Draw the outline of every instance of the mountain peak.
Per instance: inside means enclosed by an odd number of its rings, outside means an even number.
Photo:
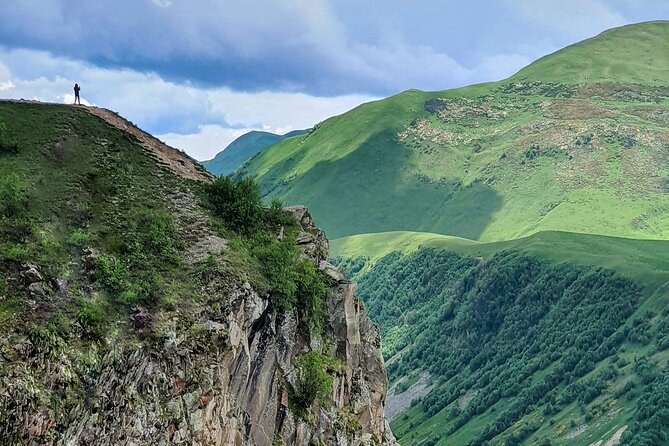
[[[669,85],[669,21],[654,21],[623,26],[605,31],[594,37],[567,47],[544,57],[527,66],[510,79],[515,80],[534,80],[548,82],[570,83],[574,84],[607,82],[614,83],[628,83],[655,86]]]

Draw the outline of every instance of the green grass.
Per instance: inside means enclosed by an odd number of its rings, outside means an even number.
[[[311,133],[280,142],[252,158],[238,173],[251,175],[261,183],[265,196],[307,205],[331,239],[358,234],[399,231],[436,233],[487,242],[514,239],[542,231],[565,231],[647,239],[669,239],[669,209],[667,147],[669,140],[669,88],[666,83],[669,60],[669,22],[654,22],[616,29],[537,61],[508,80],[437,92],[408,91],[381,101],[367,103],[347,113],[321,122]],[[596,73],[581,79],[574,78],[568,73]],[[584,60],[596,65],[583,72]]]
[[[606,82],[613,78],[624,82],[651,85],[669,85],[669,61],[666,56],[669,52],[669,21],[658,21],[635,25],[631,25],[607,31],[596,37],[566,48],[556,53],[541,59],[516,74],[512,79],[517,80],[526,79],[568,83]]]
[[[436,234],[401,232],[357,235],[331,241],[331,256],[348,258],[368,257],[367,270],[378,260],[394,251],[410,253],[422,246],[457,252],[463,255],[489,257],[503,250],[513,250],[560,262],[564,262],[588,266],[596,266],[612,269],[628,277],[650,286],[652,290],[660,289],[666,292],[665,285],[669,285],[669,241],[659,240],[642,240],[554,231],[556,232],[541,232],[527,237],[505,241],[484,243]]]
[[[187,300],[197,285],[178,252],[183,248],[183,233],[178,230],[169,197],[187,190],[191,183],[158,167],[155,161],[133,138],[80,108],[59,105],[4,103],[0,105],[0,121],[6,125],[6,134],[19,143],[16,153],[0,154],[0,183],[0,210],[8,200],[8,191],[22,204],[9,215],[0,215],[3,227],[0,231],[0,262],[3,266],[2,280],[11,277],[23,262],[37,264],[46,278],[60,278],[67,280],[70,293],[79,299],[54,300],[35,313],[21,307],[20,318],[27,326],[34,322],[40,324],[60,314],[69,314],[73,319],[88,302],[98,301],[105,306],[105,313],[114,312],[124,319],[133,305],[156,305],[175,296]],[[87,272],[80,261],[91,247],[102,255]],[[22,292],[14,286],[6,288],[0,297],[10,300]],[[115,330],[111,326],[109,332],[97,332],[98,340]],[[103,260],[109,260],[107,269],[101,268]]]

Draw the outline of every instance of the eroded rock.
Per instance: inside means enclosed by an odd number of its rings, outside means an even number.
[[[222,292],[220,287],[203,285],[202,290],[217,290],[220,307],[203,304],[195,311],[196,321],[185,324],[176,312],[164,315],[138,307],[129,321],[130,327],[141,332],[150,322],[155,338],[151,348],[132,342],[110,346],[95,366],[95,373],[85,377],[89,393],[66,410],[50,411],[28,402],[26,396],[38,378],[42,389],[73,385],[71,365],[53,361],[33,364],[32,369],[17,367],[11,386],[0,384],[0,407],[12,407],[13,412],[0,432],[21,431],[27,444],[100,445],[223,445],[256,446],[289,445],[389,446],[396,444],[384,416],[387,383],[380,347],[380,331],[368,318],[360,301],[355,295],[355,285],[327,262],[327,241],[321,231],[314,227],[306,207],[294,210],[305,234],[300,247],[335,283],[325,298],[326,314],[324,339],[314,337],[300,326],[296,311],[279,316],[270,307],[271,296],[260,295],[248,281],[232,284]],[[289,408],[288,387],[296,384],[296,359],[313,349],[338,358],[345,367],[335,373],[331,394],[324,405],[317,401],[309,409],[308,420],[298,419]]]
[[[42,282],[44,279],[37,266],[31,264],[23,265],[25,269],[21,271],[20,275],[24,281],[27,287],[28,286],[33,283]]]

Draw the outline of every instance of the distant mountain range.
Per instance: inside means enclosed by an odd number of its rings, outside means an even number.
[[[295,130],[283,135],[276,134],[262,131],[252,131],[245,134],[236,139],[220,152],[212,159],[201,163],[207,170],[217,176],[230,174],[245,162],[255,155],[276,143],[288,138],[304,134],[308,130]]]

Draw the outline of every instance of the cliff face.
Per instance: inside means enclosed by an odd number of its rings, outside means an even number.
[[[218,295],[218,304],[198,307],[197,324],[186,324],[177,316],[150,315],[155,330],[164,334],[149,348],[124,342],[109,347],[90,375],[72,376],[73,364],[37,352],[38,348],[27,338],[19,339],[17,345],[3,344],[4,366],[11,370],[0,383],[0,396],[4,413],[4,434],[22,444],[97,445],[195,444],[200,445],[389,445],[396,444],[383,415],[387,384],[380,348],[379,330],[369,319],[355,293],[355,286],[326,261],[328,245],[323,233],[314,226],[305,207],[290,208],[303,228],[297,241],[306,256],[319,264],[333,281],[327,296],[325,336],[321,339],[299,329],[296,315],[291,312],[280,318],[269,309],[269,296],[260,296],[248,282],[228,287],[215,277],[203,287],[203,294]],[[339,359],[345,365],[335,372],[330,398],[315,401],[301,420],[289,408],[288,387],[299,385],[295,359],[309,351],[318,351]],[[82,382],[86,394],[69,396],[59,408],[42,400],[54,390],[75,380]],[[137,329],[149,315],[139,309],[132,319]]]
[[[367,317],[351,283],[327,261],[328,241],[303,207],[288,208],[289,215],[254,202],[255,220],[244,213],[232,230],[229,216],[212,211],[212,177],[184,154],[164,144],[107,110],[19,101],[0,103],[0,121],[16,144],[5,146],[0,139],[0,445],[104,445],[390,445],[395,442],[384,419],[386,380],[380,349],[379,331]],[[249,192],[241,198],[218,194],[219,202],[245,204],[254,196]],[[242,231],[262,222],[252,237]]]

